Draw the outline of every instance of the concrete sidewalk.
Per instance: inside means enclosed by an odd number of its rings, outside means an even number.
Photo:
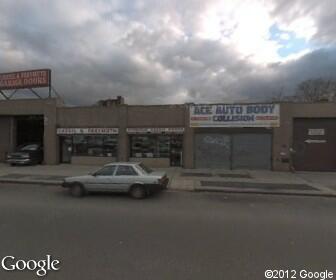
[[[308,172],[299,172],[295,173],[285,172],[263,171],[232,170],[212,169],[195,169],[168,168],[164,169],[156,169],[166,171],[170,179],[168,189],[180,191],[234,192],[241,193],[255,193],[303,195],[336,196],[336,173]],[[64,177],[82,175],[98,170],[102,166],[71,165],[65,164],[49,166],[48,165],[26,166],[22,167],[18,166],[13,167],[5,164],[0,164],[0,183],[46,184],[49,185],[59,185]]]
[[[59,185],[62,181],[64,177],[82,175],[92,172],[101,168],[100,166],[68,165],[64,164],[58,165],[46,165],[24,166],[12,166],[5,164],[0,164],[0,183],[20,183],[45,184],[52,185],[54,184]]]
[[[312,172],[298,172],[294,173],[288,172],[280,172],[260,170],[257,171],[243,170],[199,169],[177,169],[172,174],[172,182],[169,189],[196,191],[226,192],[247,193],[274,194],[301,195],[336,196],[336,173]]]

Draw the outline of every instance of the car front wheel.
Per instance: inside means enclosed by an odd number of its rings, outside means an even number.
[[[133,198],[138,199],[140,199],[145,198],[146,194],[146,191],[144,187],[140,185],[135,185],[131,188],[130,193],[130,194]]]
[[[81,197],[85,195],[85,191],[84,187],[80,184],[78,183],[73,184],[70,188],[70,192],[72,196],[77,197]]]

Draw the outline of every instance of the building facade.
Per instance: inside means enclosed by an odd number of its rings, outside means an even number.
[[[287,171],[292,168],[299,170],[336,171],[336,104],[332,103],[232,104],[214,104],[196,105],[192,104],[147,106],[129,105],[120,102],[84,107],[66,107],[59,99],[46,99],[6,100],[0,101],[0,161],[4,161],[7,153],[14,150],[18,145],[29,142],[44,142],[44,164],[66,163],[71,164],[103,164],[114,161],[142,161],[153,167],[181,166],[185,168],[263,169]]]

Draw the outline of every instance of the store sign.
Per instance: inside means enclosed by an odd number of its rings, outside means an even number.
[[[25,88],[50,87],[51,78],[51,69],[41,69],[39,70],[33,70],[16,72],[8,73],[4,73],[0,74],[0,90],[20,89]]]
[[[57,135],[68,135],[83,134],[92,135],[117,134],[119,133],[119,129],[117,128],[57,128]]]
[[[318,144],[325,143],[328,141],[324,140],[320,140],[312,139],[308,139],[304,141],[305,143],[312,144],[317,143]]]
[[[184,132],[184,128],[182,127],[176,127],[172,128],[127,128],[127,133],[130,134],[183,134]]]
[[[325,129],[308,129],[308,135],[313,136],[319,136],[323,135],[321,136],[325,135]]]
[[[280,104],[222,104],[208,105],[190,105],[190,126],[193,127],[280,127]]]

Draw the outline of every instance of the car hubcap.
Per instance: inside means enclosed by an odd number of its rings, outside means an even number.
[[[134,195],[134,197],[139,198],[143,197],[142,196],[142,189],[140,188],[136,188],[133,193]]]

